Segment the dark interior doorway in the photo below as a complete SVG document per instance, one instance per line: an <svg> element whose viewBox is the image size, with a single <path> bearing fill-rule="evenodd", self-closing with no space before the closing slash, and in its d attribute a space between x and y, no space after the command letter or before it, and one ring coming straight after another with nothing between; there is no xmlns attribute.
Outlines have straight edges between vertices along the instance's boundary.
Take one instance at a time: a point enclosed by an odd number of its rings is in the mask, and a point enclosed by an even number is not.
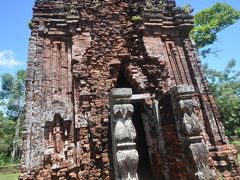
<svg viewBox="0 0 240 180"><path fill-rule="evenodd" d="M135 103L134 106L134 112L132 118L133 123L135 127L137 135L136 139L136 143L137 149L139 156L138 172L139 178L141 180L152 180L154 179L152 173L151 166L148 149L146 138L146 136L144 128L143 121L141 117L142 107L143 107L141 103Z"/></svg>

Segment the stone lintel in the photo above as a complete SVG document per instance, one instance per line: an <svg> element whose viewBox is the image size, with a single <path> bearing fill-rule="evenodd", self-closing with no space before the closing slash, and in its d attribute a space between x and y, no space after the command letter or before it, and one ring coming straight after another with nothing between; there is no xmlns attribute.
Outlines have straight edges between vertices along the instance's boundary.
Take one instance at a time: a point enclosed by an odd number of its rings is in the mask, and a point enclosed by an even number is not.
<svg viewBox="0 0 240 180"><path fill-rule="evenodd" d="M132 89L130 88L113 88L111 91L111 97L112 95L113 99L122 98L130 98L132 95Z"/></svg>
<svg viewBox="0 0 240 180"><path fill-rule="evenodd" d="M178 85L180 86L175 86L171 88L171 93L174 95L181 95L190 94L194 94L196 92L194 86L190 85Z"/></svg>
<svg viewBox="0 0 240 180"><path fill-rule="evenodd" d="M114 102L117 103L121 104L126 103L134 103L142 101L146 99L151 98L151 95L149 94L133 94L131 97L127 98L118 98L114 99Z"/></svg>

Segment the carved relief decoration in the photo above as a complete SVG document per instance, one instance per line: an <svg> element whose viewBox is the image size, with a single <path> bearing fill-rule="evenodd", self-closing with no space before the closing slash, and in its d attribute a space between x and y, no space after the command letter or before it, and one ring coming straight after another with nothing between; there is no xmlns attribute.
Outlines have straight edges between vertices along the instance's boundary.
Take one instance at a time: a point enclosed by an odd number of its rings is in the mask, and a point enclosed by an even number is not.
<svg viewBox="0 0 240 180"><path fill-rule="evenodd" d="M136 131L134 125L133 125L131 117L134 110L133 105L129 104L118 104L113 107L114 120L113 125L114 123L114 138L115 142L114 147L116 151L115 158L117 162L117 172L120 179L125 180L138 180L137 170L138 166L138 162L139 158L138 153L135 148L136 144L135 144L134 140L136 137Z"/></svg>
<svg viewBox="0 0 240 180"><path fill-rule="evenodd" d="M73 120L72 113L71 109L66 107L65 103L60 101L56 101L54 102L47 108L43 114L43 118L47 121L49 122L53 121L55 114L60 114L60 115L65 121L69 120Z"/></svg>
<svg viewBox="0 0 240 180"><path fill-rule="evenodd" d="M194 108L197 108L198 106L197 102L193 100L181 100L179 103L181 110L182 111L184 115L183 116L183 124L182 129L184 133L188 136L199 136L202 131L200 124L198 123L199 119L194 110Z"/></svg>
<svg viewBox="0 0 240 180"><path fill-rule="evenodd" d="M184 154L189 167L188 171L189 177L200 180L207 179L214 179L214 176L210 169L208 163L209 155L209 151L207 146L203 139L203 136L201 135L202 129L199 123L200 120L196 112L200 108L198 103L193 98L194 90L193 86L178 86L172 89L172 97L174 108L174 112L176 120L176 124L178 124L178 135L182 141Z"/></svg>
<svg viewBox="0 0 240 180"><path fill-rule="evenodd" d="M137 172L138 162L139 159L138 152L134 149L130 150L120 150L118 151L116 157L117 155L117 161L119 166L119 170L121 174L122 178L122 179L127 180L137 180L138 178Z"/></svg>
<svg viewBox="0 0 240 180"><path fill-rule="evenodd" d="M75 116L75 128L89 127L87 126L89 126L89 122L90 118L91 117L90 112L84 112L86 113L82 113L77 116Z"/></svg>
<svg viewBox="0 0 240 180"><path fill-rule="evenodd" d="M51 121L47 122L46 126L45 127L45 144L44 159L45 167L49 164L51 164L53 170L62 168L65 164L71 165L75 164L76 160L74 157L73 151L75 150L75 145L71 141L70 130L71 126L71 122L69 121L63 121L63 120L60 114L55 114L52 123Z"/></svg>

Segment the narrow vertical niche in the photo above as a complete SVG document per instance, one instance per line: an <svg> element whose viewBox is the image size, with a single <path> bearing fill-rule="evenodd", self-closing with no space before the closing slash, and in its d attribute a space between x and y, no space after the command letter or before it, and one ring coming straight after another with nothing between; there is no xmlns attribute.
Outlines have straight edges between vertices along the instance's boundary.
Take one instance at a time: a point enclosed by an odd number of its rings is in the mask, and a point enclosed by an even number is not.
<svg viewBox="0 0 240 180"><path fill-rule="evenodd" d="M134 108L134 111L132 116L132 120L137 133L136 142L136 148L138 152L139 156L138 172L139 178L141 180L152 180L154 179L152 173L151 165L150 160L148 147L146 137L146 132L145 132L142 118L141 113L143 111L143 107L142 103L135 103L133 104Z"/></svg>
<svg viewBox="0 0 240 180"><path fill-rule="evenodd" d="M124 60L121 64L118 78L116 86L116 88L131 88L130 84L129 84L125 75L125 68L127 64L126 60L125 62Z"/></svg>

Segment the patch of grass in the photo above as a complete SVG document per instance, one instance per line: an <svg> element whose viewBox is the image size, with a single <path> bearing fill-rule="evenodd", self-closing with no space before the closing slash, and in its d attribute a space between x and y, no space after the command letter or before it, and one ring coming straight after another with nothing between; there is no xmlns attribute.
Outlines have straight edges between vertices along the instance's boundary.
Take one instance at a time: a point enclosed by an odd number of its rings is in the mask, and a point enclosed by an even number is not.
<svg viewBox="0 0 240 180"><path fill-rule="evenodd" d="M230 143L238 146L240 146L240 140L235 140L237 141L233 141Z"/></svg>
<svg viewBox="0 0 240 180"><path fill-rule="evenodd" d="M0 166L0 174L10 174L19 173L20 169L19 171L19 166L21 165L18 164L8 164L10 165Z"/></svg>
<svg viewBox="0 0 240 180"><path fill-rule="evenodd" d="M237 157L238 164L240 165L240 154L238 154Z"/></svg>
<svg viewBox="0 0 240 180"><path fill-rule="evenodd" d="M239 156L240 154L240 140L236 140L238 141L232 141L231 144L235 145L236 149L237 148Z"/></svg>
<svg viewBox="0 0 240 180"><path fill-rule="evenodd" d="M9 165L1 166L0 167L0 180L17 180L20 172L19 168L19 164L7 164Z"/></svg>
<svg viewBox="0 0 240 180"><path fill-rule="evenodd" d="M0 179L3 180L17 180L19 175L20 174L10 174L0 173Z"/></svg>
<svg viewBox="0 0 240 180"><path fill-rule="evenodd" d="M240 140L234 140L236 141L232 141L231 144L235 145L238 151L237 160L237 162L240 166Z"/></svg>

